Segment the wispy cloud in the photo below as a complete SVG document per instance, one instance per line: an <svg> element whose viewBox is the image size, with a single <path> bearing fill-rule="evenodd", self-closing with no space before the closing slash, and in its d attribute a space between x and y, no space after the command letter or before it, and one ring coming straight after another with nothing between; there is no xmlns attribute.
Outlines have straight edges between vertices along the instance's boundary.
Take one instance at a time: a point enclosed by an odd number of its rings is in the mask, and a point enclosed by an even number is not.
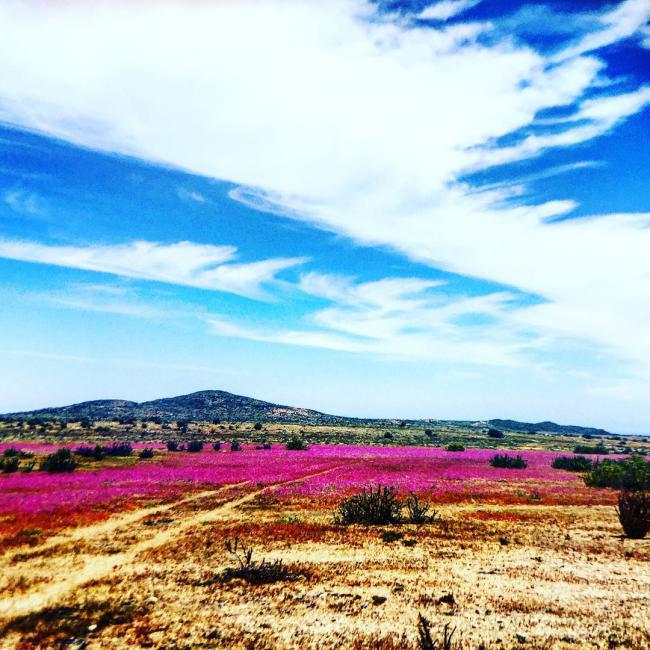
<svg viewBox="0 0 650 650"><path fill-rule="evenodd" d="M42 201L39 196L32 192L19 189L13 189L5 192L3 197L5 204L9 206L12 210L18 213L30 215L36 215L42 212Z"/></svg>
<svg viewBox="0 0 650 650"><path fill-rule="evenodd" d="M443 0L427 7L418 14L418 18L424 20L438 20L443 21L460 14L472 7L478 4L482 0Z"/></svg>
<svg viewBox="0 0 650 650"><path fill-rule="evenodd" d="M252 298L267 298L262 285L273 281L277 273L303 262L303 258L279 258L246 263L235 263L237 248L230 246L217 246L184 242L168 244L141 241L117 245L72 246L56 246L22 241L0 240L0 257L29 262L46 264L106 273L120 276L187 286L203 289L228 292Z"/></svg>
<svg viewBox="0 0 650 650"><path fill-rule="evenodd" d="M470 364L508 366L518 365L524 360L523 351L536 345L523 326L511 327L507 322L507 315L517 301L514 295L505 292L473 297L448 295L442 291L443 283L413 278L392 278L360 283L346 277L308 273L301 278L300 288L305 294L326 300L330 305L307 314L302 329L261 330L221 317L208 316L208 320L215 334L252 340L376 355L398 359L450 361Z"/></svg>

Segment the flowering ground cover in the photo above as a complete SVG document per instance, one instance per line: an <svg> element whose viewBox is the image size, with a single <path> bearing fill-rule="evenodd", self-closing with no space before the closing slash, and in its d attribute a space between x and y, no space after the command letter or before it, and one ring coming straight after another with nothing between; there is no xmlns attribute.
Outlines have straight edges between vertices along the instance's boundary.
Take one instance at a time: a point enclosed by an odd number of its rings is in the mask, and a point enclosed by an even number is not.
<svg viewBox="0 0 650 650"><path fill-rule="evenodd" d="M116 467L100 463L91 463L71 474L51 474L40 472L0 475L0 531L14 533L23 529L59 527L62 522L93 521L117 511L136 507L148 501L171 499L186 492L248 481L252 484L273 485L307 477L302 481L281 486L274 493L281 498L316 503L336 500L372 484L394 485L402 492L415 492L435 502L477 501L499 503L543 502L547 504L612 503L611 491L587 489L579 475L551 468L551 463L558 453L546 451L521 452L528 464L526 469L494 468L488 463L495 450L469 449L463 452L450 452L440 448L349 446L313 446L307 451L288 451L279 445L264 451L247 446L240 452L204 450L198 453L168 453L156 445L158 452L154 459ZM38 454L51 453L57 445L38 443L21 443L15 447ZM0 452L9 445L0 445Z"/></svg>

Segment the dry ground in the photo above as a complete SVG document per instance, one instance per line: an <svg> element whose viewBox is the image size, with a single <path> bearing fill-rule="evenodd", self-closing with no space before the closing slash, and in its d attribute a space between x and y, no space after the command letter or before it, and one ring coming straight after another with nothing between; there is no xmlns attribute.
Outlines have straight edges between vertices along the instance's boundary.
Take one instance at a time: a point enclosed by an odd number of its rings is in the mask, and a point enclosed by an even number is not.
<svg viewBox="0 0 650 650"><path fill-rule="evenodd" d="M623 540L612 507L444 505L439 508L439 522L421 527L339 528L333 524L331 507L326 504L283 502L269 490L247 484L193 495L173 505L116 516L104 523L64 533L38 546L12 550L1 559L0 648L319 648L415 648L417 615L425 614L436 634L448 623L460 648L650 648L650 540ZM239 580L221 581L221 571L234 564L223 548L225 539L237 535L253 546L259 558L283 559L297 575L295 580L253 586ZM391 529L403 534L403 538L384 542L382 534Z"/></svg>

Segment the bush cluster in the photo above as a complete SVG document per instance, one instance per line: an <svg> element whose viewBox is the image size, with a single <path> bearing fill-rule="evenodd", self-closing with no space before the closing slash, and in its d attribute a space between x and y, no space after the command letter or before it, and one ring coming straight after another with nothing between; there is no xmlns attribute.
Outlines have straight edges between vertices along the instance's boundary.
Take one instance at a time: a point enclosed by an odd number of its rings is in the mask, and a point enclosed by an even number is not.
<svg viewBox="0 0 650 650"><path fill-rule="evenodd" d="M591 487L608 487L635 491L650 490L650 464L638 455L627 459L615 460L607 459L594 464L591 470L584 478L586 484Z"/></svg>
<svg viewBox="0 0 650 650"><path fill-rule="evenodd" d="M575 454L608 455L610 450L601 443L594 445L576 445L573 451Z"/></svg>
<svg viewBox="0 0 650 650"><path fill-rule="evenodd" d="M552 463L552 467L556 469L560 469L573 472L586 472L590 470L593 464L592 460L582 456L557 456Z"/></svg>
<svg viewBox="0 0 650 650"><path fill-rule="evenodd" d="M71 451L66 448L62 448L53 453L48 455L41 461L40 468L42 471L46 471L52 473L72 472L76 468L77 464Z"/></svg>
<svg viewBox="0 0 650 650"><path fill-rule="evenodd" d="M302 439L297 436L293 436L286 444L285 446L287 450L305 451L309 448Z"/></svg>
<svg viewBox="0 0 650 650"><path fill-rule="evenodd" d="M527 467L528 463L519 454L514 457L507 454L497 454L491 458L490 465L496 468L523 469Z"/></svg>
<svg viewBox="0 0 650 650"><path fill-rule="evenodd" d="M229 581L235 579L241 579L252 584L267 584L281 581L294 580L298 577L298 573L293 572L279 559L268 563L264 558L260 562L253 560L253 549L240 542L239 537L232 540L226 540L225 545L227 552L237 560L238 566L226 568L221 575L221 581Z"/></svg>
<svg viewBox="0 0 650 650"><path fill-rule="evenodd" d="M501 431L497 429L492 428L488 428L487 435L492 438L499 439L505 438L505 434Z"/></svg>
<svg viewBox="0 0 650 650"><path fill-rule="evenodd" d="M378 485L376 490L371 487L342 501L335 512L334 519L337 525L363 524L368 525L387 525L405 523L411 523L419 525L431 523L435 520L437 513L431 510L431 505L420 501L416 495L412 494L405 500L399 499L396 488ZM406 518L402 515L406 508Z"/></svg>
<svg viewBox="0 0 650 650"><path fill-rule="evenodd" d="M465 446L460 443L451 443L446 447L447 451L454 452L460 452L465 451Z"/></svg>

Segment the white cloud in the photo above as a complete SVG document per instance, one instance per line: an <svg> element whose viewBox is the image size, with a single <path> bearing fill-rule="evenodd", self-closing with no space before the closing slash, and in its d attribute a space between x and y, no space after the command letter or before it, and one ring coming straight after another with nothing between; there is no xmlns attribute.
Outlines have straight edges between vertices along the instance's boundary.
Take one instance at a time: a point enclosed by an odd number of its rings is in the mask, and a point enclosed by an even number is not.
<svg viewBox="0 0 650 650"><path fill-rule="evenodd" d="M178 189L177 194L179 198L185 201L194 202L202 204L207 202L206 197L202 194L198 192L186 189L182 187Z"/></svg>
<svg viewBox="0 0 650 650"><path fill-rule="evenodd" d="M431 5L423 10L418 14L418 18L425 20L438 20L443 21L460 14L470 8L478 4L482 0L443 0Z"/></svg>
<svg viewBox="0 0 650 650"><path fill-rule="evenodd" d="M252 328L221 317L207 317L213 332L219 335L253 340L377 355L399 359L432 360L471 364L505 366L519 365L523 361L522 351L538 345L526 335L524 325L513 329L504 318L513 307L514 296L505 292L476 297L450 296L441 291L443 283L411 278L387 278L376 281L358 283L347 277L308 273L301 278L300 287L303 292L330 302L328 306L308 314L301 329L278 329L274 331ZM461 319L474 319L474 324L460 323Z"/></svg>
<svg viewBox="0 0 650 650"><path fill-rule="evenodd" d="M515 332L520 327L596 342L650 370L649 330L650 215L606 215L554 223L576 207L571 197L532 206L522 197L522 188L500 186L486 191L459 180L465 173L538 155L551 148L570 147L603 135L646 105L650 91L643 87L617 94L606 84L606 68L593 51L641 32L648 12L647 2L630 0L597 17L598 25L552 56L513 41L488 24L460 24L412 28L401 19L381 18L370 3L343 0L321 3L261 1L253 3L72 3L60 4L4 3L0 8L0 22L7 27L0 42L0 119L87 146L132 155L236 183L243 188L232 194L266 209L301 219L368 245L389 247L415 260L454 272L499 282L544 298L546 302L528 310L512 310L501 317ZM334 333L334 317L343 317L359 328L371 326L385 333L406 332L384 315L377 323L373 311L356 313L343 303L315 318L328 345L351 345L352 333ZM192 266L179 272L193 285L236 286L245 270L221 263L211 272ZM537 118L541 110L563 106L573 109L573 121L559 126ZM271 277L285 261L270 261L244 269L254 277ZM366 337L376 349L390 352L393 339ZM505 147L499 139L527 131L535 134ZM316 341L314 333L293 332L284 339ZM458 345L454 354L489 357ZM427 347L420 335L412 334L413 350ZM360 287L330 286L327 291L358 292ZM486 345L500 354L501 347L486 335ZM428 306L427 318L441 315Z"/></svg>
<svg viewBox="0 0 650 650"><path fill-rule="evenodd" d="M117 245L69 246L52 246L22 241L0 240L0 257L11 259L107 273L120 276L188 286L202 289L228 292L254 298L264 298L263 284L274 280L276 273L304 262L302 258L278 258L249 263L232 263L236 255L236 248L229 246L218 246L181 242L169 245L143 241Z"/></svg>

